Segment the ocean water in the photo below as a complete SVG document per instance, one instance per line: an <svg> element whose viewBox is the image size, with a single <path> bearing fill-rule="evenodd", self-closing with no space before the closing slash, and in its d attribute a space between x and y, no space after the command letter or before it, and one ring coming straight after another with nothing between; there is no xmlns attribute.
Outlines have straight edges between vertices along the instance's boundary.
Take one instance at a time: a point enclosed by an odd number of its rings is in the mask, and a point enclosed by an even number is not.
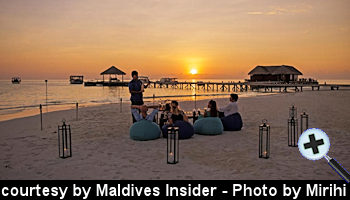
<svg viewBox="0 0 350 200"><path fill-rule="evenodd" d="M74 108L77 101L80 106L86 106L110 103L120 103L121 98L123 102L129 101L130 95L127 87L104 87L100 86L92 87L84 87L84 85L71 85L68 80L48 80L47 89L47 94L46 91L46 85L44 80L22 80L21 84L12 84L10 80L0 80L0 121L21 117L39 114L39 105L43 104L43 112L48 112L58 110ZM167 88L148 88L145 90L144 97L146 102L151 102L155 101L158 103L167 100L195 100L227 97L230 92L226 91L222 92L218 91L198 89L181 89ZM243 92L238 94L242 97L244 96L248 97L260 95L267 95L270 93L262 93L252 92ZM214 80L185 80L188 81L200 81L223 82L233 81L237 82L242 80ZM350 83L350 81L337 80L323 80L322 84L325 81L328 83ZM200 95L196 97L190 96L195 94ZM160 96L169 96L167 97L157 98ZM153 101L153 94L156 97Z"/></svg>

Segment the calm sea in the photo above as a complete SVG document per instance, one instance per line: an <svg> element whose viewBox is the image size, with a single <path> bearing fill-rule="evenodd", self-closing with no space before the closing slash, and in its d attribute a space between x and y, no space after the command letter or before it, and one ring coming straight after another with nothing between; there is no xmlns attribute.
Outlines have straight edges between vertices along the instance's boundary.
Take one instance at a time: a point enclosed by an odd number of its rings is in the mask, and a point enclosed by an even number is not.
<svg viewBox="0 0 350 200"><path fill-rule="evenodd" d="M58 110L74 108L77 101L80 106L86 106L110 103L120 103L120 98L124 102L129 101L129 97L130 95L127 87L85 87L82 85L71 85L68 80L48 80L47 89L47 94L46 91L46 85L44 80L24 80L19 84L12 84L10 80L0 80L0 121L27 116L34 115L39 113L39 105L42 104L44 112L48 112ZM209 95L196 97L197 100L204 99L226 97L224 96L230 92L227 91L223 92L190 89L176 89L168 87L170 88L147 88L144 94L145 101L153 102L153 95L158 96L182 96L198 94L199 95ZM161 97L154 100L158 102L171 99L184 100L194 100L195 97ZM242 96L248 96L265 95L268 93L244 92L239 95ZM324 81L328 83L346 83L350 84L350 81L336 80L321 80L320 83L324 83ZM234 81L238 82L243 80L203 80L201 81L222 82ZM189 81L200 81L198 80L186 80Z"/></svg>

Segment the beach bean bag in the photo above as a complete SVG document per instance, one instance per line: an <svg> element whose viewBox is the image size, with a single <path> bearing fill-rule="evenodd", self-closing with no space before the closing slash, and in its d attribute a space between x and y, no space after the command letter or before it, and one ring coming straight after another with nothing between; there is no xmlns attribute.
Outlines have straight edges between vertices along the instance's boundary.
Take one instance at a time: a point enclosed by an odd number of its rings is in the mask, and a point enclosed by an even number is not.
<svg viewBox="0 0 350 200"><path fill-rule="evenodd" d="M174 124L174 126L179 127L179 139L186 139L191 138L194 134L194 129L192 125L188 122L184 121L176 121ZM165 137L166 139L168 134L167 132L167 128L171 125L164 125L162 129L164 139Z"/></svg>
<svg viewBox="0 0 350 200"><path fill-rule="evenodd" d="M131 139L141 141L152 140L156 139L160 137L161 131L158 125L155 123L148 120L141 120L139 121L134 123L130 128L130 137Z"/></svg>
<svg viewBox="0 0 350 200"><path fill-rule="evenodd" d="M234 113L234 114L221 118L222 123L225 131L237 131L241 130L241 129L243 125L242 119L240 114L238 113Z"/></svg>
<svg viewBox="0 0 350 200"><path fill-rule="evenodd" d="M206 117L208 118L204 118L197 120L194 124L194 129L196 134L207 135L218 135L223 133L224 128L220 118L216 117Z"/></svg>

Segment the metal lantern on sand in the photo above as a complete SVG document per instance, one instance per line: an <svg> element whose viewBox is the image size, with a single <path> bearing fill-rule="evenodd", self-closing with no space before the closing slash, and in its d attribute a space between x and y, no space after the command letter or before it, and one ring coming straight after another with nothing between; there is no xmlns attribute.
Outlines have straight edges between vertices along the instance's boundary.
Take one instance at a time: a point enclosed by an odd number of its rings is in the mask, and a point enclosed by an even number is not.
<svg viewBox="0 0 350 200"><path fill-rule="evenodd" d="M170 126L172 127L168 127L167 144L167 163L170 164L175 164L179 162L179 129L178 127Z"/></svg>
<svg viewBox="0 0 350 200"><path fill-rule="evenodd" d="M263 120L261 125L259 127L259 158L263 158L268 159L270 155L270 127L267 123L267 120Z"/></svg>
<svg viewBox="0 0 350 200"><path fill-rule="evenodd" d="M304 109L300 116L300 133L302 133L309 128L309 116L306 112Z"/></svg>
<svg viewBox="0 0 350 200"><path fill-rule="evenodd" d="M69 124L68 126L65 122L65 120L61 121L63 122L62 126L58 126L58 143L59 157L61 158L65 158L72 157L72 153L71 134L71 129Z"/></svg>
<svg viewBox="0 0 350 200"><path fill-rule="evenodd" d="M295 147L297 147L298 137L298 124L297 113L297 109L293 104L289 109L288 129L288 146Z"/></svg>

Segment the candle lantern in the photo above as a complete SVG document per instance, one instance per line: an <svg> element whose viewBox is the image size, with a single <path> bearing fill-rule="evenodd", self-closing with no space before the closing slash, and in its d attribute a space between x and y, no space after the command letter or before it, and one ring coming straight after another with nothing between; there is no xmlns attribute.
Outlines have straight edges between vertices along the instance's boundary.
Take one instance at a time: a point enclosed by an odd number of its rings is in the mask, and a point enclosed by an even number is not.
<svg viewBox="0 0 350 200"><path fill-rule="evenodd" d="M64 120L61 122L63 122L62 126L58 126L58 143L59 157L64 159L65 158L72 157L71 138L71 130L70 125L66 125Z"/></svg>
<svg viewBox="0 0 350 200"><path fill-rule="evenodd" d="M259 158L263 158L268 159L270 154L270 127L267 123L267 120L263 120L261 125L259 127Z"/></svg>
<svg viewBox="0 0 350 200"><path fill-rule="evenodd" d="M300 131L301 129L300 133L302 133L306 130L308 129L308 123L309 119L308 118L308 113L307 115L306 111L303 111L301 115L300 116Z"/></svg>
<svg viewBox="0 0 350 200"><path fill-rule="evenodd" d="M295 147L297 147L298 133L298 125L297 112L297 108L293 105L292 106L289 110L288 128L288 146Z"/></svg>
<svg viewBox="0 0 350 200"><path fill-rule="evenodd" d="M167 163L170 164L175 164L179 162L179 135L178 137L179 132L179 128L178 127L170 126L172 127L168 127L167 146Z"/></svg>
<svg viewBox="0 0 350 200"><path fill-rule="evenodd" d="M289 118L297 118L297 109L293 104L289 109Z"/></svg>

